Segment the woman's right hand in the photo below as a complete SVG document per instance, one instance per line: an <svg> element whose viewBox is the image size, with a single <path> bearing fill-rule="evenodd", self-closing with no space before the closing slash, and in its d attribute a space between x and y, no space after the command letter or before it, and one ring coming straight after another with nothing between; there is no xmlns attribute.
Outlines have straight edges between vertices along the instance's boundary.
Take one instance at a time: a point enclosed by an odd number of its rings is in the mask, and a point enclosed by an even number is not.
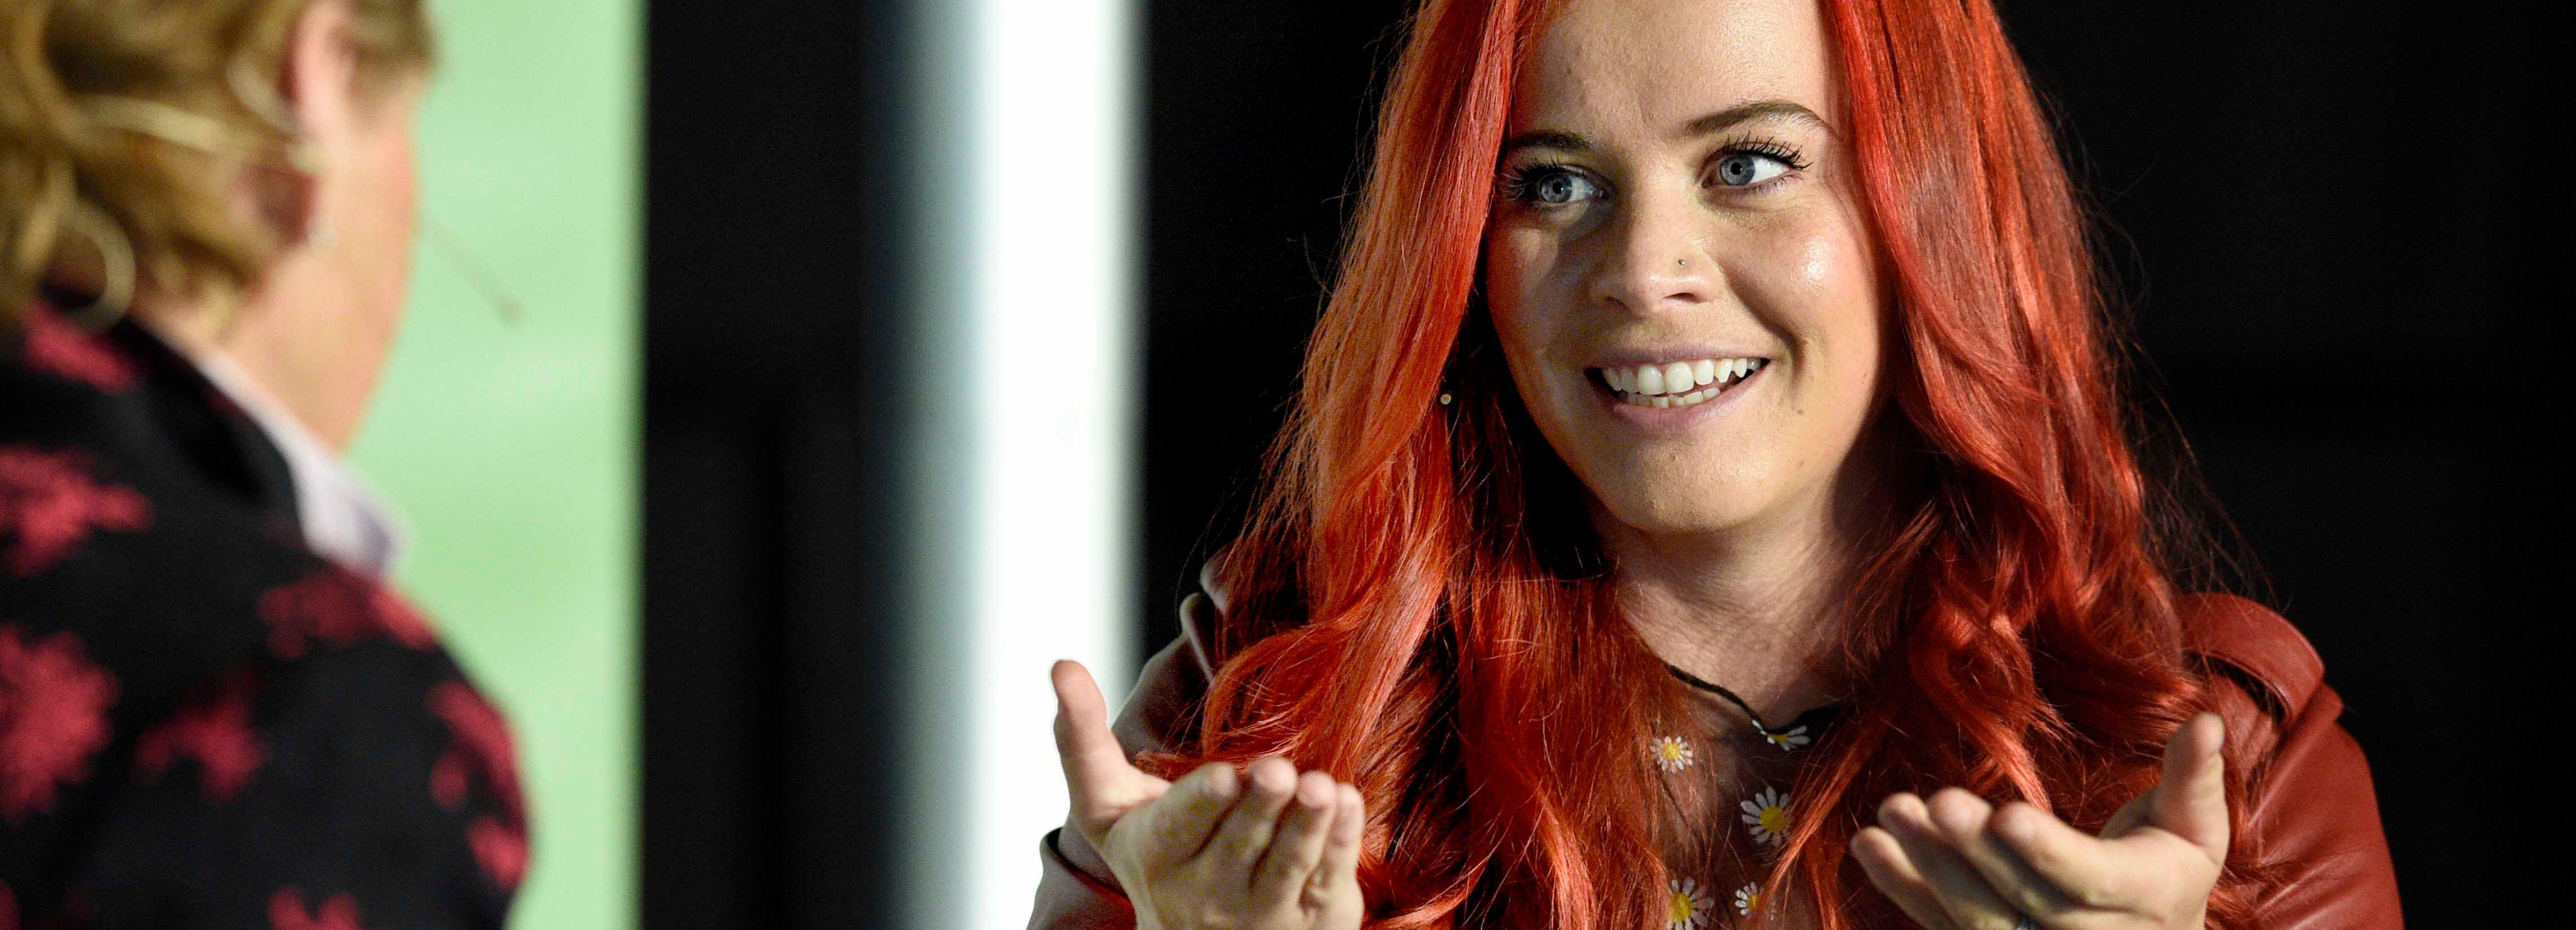
<svg viewBox="0 0 2576 930"><path fill-rule="evenodd" d="M1051 671L1060 706L1055 731L1072 805L1068 823L1098 850L1135 907L1139 930L1357 930L1364 912L1355 874L1365 810L1358 790L1319 771L1300 774L1283 758L1261 758L1239 776L1232 763L1210 763L1172 783L1134 768L1109 729L1105 699L1089 673L1078 663L1060 660Z"/></svg>

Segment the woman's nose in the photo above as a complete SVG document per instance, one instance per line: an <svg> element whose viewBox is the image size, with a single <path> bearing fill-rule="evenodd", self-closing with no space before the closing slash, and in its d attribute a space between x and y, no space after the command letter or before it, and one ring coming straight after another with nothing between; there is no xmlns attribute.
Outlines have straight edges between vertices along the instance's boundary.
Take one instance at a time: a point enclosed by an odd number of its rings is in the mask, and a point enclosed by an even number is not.
<svg viewBox="0 0 2576 930"><path fill-rule="evenodd" d="M1684 208L1642 205L1617 218L1613 227L1603 232L1612 238L1593 275L1592 298L1603 307L1637 314L1653 314L1701 304L1714 298L1720 285L1720 274Z"/></svg>

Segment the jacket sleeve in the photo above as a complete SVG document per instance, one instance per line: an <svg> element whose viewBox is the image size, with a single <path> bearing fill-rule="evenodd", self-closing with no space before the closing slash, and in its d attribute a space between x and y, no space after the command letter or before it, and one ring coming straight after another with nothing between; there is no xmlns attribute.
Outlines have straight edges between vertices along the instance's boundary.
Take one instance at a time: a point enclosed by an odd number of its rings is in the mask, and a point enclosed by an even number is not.
<svg viewBox="0 0 2576 930"><path fill-rule="evenodd" d="M1196 711L1212 677L1205 638L1212 629L1216 609L1205 595L1194 594L1181 605L1182 635L1151 658L1140 672L1137 685L1112 729L1131 759L1145 753L1167 751L1194 738ZM1134 910L1100 856L1079 833L1060 828L1045 835L1039 844L1043 870L1029 926L1033 930L1122 930L1136 926Z"/></svg>
<svg viewBox="0 0 2576 930"><path fill-rule="evenodd" d="M2288 621L2249 600L2202 594L2185 612L2196 650L2211 667L2216 702L2229 730L2229 765L2248 766L2253 775L2245 800L2244 834L2235 840L2230 865L2257 877L2254 925L2272 930L2401 930L2403 923L2394 871L2385 841L2370 772L2360 746L2338 723L2344 704L2323 681L2322 661Z"/></svg>

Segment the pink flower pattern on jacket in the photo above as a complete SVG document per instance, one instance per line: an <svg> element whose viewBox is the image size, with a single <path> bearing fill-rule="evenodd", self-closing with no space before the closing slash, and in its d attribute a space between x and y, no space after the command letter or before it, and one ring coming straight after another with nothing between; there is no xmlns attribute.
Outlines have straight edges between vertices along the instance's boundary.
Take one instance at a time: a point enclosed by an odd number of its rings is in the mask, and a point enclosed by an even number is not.
<svg viewBox="0 0 2576 930"><path fill-rule="evenodd" d="M272 653L283 660L300 657L312 643L344 647L382 636L411 649L426 649L434 645L434 633L424 617L382 585L332 565L294 582L271 589L260 597L256 610L270 628L269 644Z"/></svg>
<svg viewBox="0 0 2576 930"><path fill-rule="evenodd" d="M113 676L89 662L77 638L67 631L30 642L18 624L0 624L0 815L14 823L54 805L58 785L74 784L90 776L90 758L109 743L112 732L106 713L119 692Z"/></svg>
<svg viewBox="0 0 2576 930"><path fill-rule="evenodd" d="M481 816L469 825L468 840L474 856L496 883L505 889L515 888L523 875L528 858L524 802L516 770L514 745L505 717L465 681L451 681L434 687L428 698L429 709L449 726L453 744L432 767L431 790L437 802L450 809L460 809L465 803L470 780L478 778L501 804L501 817Z"/></svg>
<svg viewBox="0 0 2576 930"><path fill-rule="evenodd" d="M505 889L515 889L522 879L529 859L528 841L523 827L505 824L492 816L477 817L468 828L468 842L473 855L497 885Z"/></svg>
<svg viewBox="0 0 2576 930"><path fill-rule="evenodd" d="M0 421L0 929L149 924L180 913L192 924L308 930L422 926L500 930L529 862L526 817L507 726L438 643L429 619L371 576L329 565L296 539L293 495L276 493L272 437L144 327L122 325L93 334L36 300L0 328ZM387 840L422 855L351 857L350 849ZM335 805L329 818L312 816L315 797L288 784L327 786ZM95 887L135 891L93 901Z"/></svg>
<svg viewBox="0 0 2576 930"><path fill-rule="evenodd" d="M281 888L270 899L270 922L273 930L364 930L358 920L359 910L356 900L348 894L336 895L323 902L318 910L307 911L302 894L291 888Z"/></svg>
<svg viewBox="0 0 2576 930"><path fill-rule="evenodd" d="M228 801L239 793L265 761L266 747L253 726L253 703L260 683L256 675L246 670L236 670L210 691L178 709L166 721L143 734L138 741L135 758L137 768L147 775L160 776L182 757L197 762L202 790L209 801Z"/></svg>
<svg viewBox="0 0 2576 930"><path fill-rule="evenodd" d="M1 560L16 576L31 576L52 567L78 548L94 530L140 531L149 525L150 507L145 498L130 488L95 483L76 454L18 447L0 448L0 532L15 536Z"/></svg>
<svg viewBox="0 0 2576 930"><path fill-rule="evenodd" d="M23 327L22 359L28 368L85 384L104 392L121 392L133 386L140 376L135 362L102 341L50 312L22 313Z"/></svg>

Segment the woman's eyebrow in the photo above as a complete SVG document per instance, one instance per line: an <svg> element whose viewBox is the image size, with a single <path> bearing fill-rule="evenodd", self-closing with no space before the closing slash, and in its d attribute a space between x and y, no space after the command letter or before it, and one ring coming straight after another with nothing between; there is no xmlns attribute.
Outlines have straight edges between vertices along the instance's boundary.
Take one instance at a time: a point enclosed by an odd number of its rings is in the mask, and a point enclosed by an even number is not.
<svg viewBox="0 0 2576 930"><path fill-rule="evenodd" d="M1744 103L1698 117L1684 124L1679 136L1686 138L1714 134L1744 123L1767 119L1785 119L1808 123L1829 133L1833 130L1821 117L1804 105L1785 99L1767 99ZM1534 130L1515 135L1506 140L1501 148L1501 154L1506 157L1522 148L1544 148L1578 154L1592 152L1597 146L1591 138L1582 134L1555 130Z"/></svg>
<svg viewBox="0 0 2576 930"><path fill-rule="evenodd" d="M1502 154L1506 155L1523 148L1542 148L1555 149L1573 153L1585 153L1593 150L1594 144L1588 137L1575 133L1547 130L1538 130L1518 134L1505 141L1501 149Z"/></svg>
<svg viewBox="0 0 2576 930"><path fill-rule="evenodd" d="M1685 125L1682 135L1692 137L1718 133L1743 123L1766 119L1786 119L1811 124L1830 133L1832 128L1812 110L1796 102L1784 99L1768 99L1744 103L1694 119Z"/></svg>

